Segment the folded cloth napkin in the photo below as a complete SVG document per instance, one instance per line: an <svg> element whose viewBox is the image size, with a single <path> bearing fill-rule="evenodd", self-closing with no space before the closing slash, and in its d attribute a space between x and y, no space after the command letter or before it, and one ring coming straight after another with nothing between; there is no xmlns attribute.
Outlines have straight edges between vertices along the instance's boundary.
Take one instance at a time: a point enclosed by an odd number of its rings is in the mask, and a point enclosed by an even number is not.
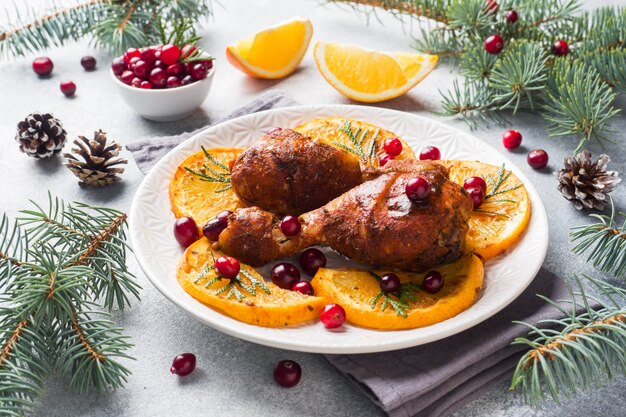
<svg viewBox="0 0 626 417"><path fill-rule="evenodd" d="M191 132L186 132L175 136L150 137L142 138L125 146L132 154L140 170L146 174L151 167L168 152L182 142L192 136L207 128L209 126L204 126ZM300 104L279 90L272 90L260 96L246 105L236 110L223 119L218 121L216 124L228 120L245 115L275 108L292 106Z"/></svg>
<svg viewBox="0 0 626 417"><path fill-rule="evenodd" d="M542 270L524 293L505 309L486 321L464 332L433 343L399 351L356 355L326 355L327 360L359 387L363 392L392 417L398 416L409 417L444 416L461 407L487 390L510 377L524 347L510 345L512 340L527 333L527 327L512 324L512 319L534 323L544 319L561 318L562 314L554 307L534 295L541 294L553 299L567 298L569 294L563 282L548 271ZM141 139L127 146L144 174L166 153L183 141L206 127L193 131L174 136ZM224 120L264 110L298 104L280 91L270 91L230 114Z"/></svg>

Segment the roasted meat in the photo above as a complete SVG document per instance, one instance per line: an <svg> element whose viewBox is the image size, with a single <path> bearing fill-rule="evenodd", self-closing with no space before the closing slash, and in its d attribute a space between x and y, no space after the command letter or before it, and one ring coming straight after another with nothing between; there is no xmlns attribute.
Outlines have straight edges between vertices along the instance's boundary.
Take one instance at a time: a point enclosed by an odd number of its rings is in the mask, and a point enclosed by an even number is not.
<svg viewBox="0 0 626 417"><path fill-rule="evenodd" d="M465 238L468 228L468 220L473 207L471 199L462 187L448 180L448 172L444 166L429 161L402 160L390 162L378 172L378 176L355 187L321 207L300 216L302 231L296 236L289 238L282 233L276 216L257 207L239 209L229 217L227 227L220 235L217 245L220 250L246 263L256 266L293 254L309 246L316 245L328 246L357 262L411 271L423 271L436 265L456 260L463 254ZM420 203L411 202L406 195L405 188L408 180L420 175L430 183L431 189L427 199Z"/></svg>
<svg viewBox="0 0 626 417"><path fill-rule="evenodd" d="M231 169L231 183L234 190L243 203L249 206L256 206L275 213L297 215L316 209L361 183L362 175L358 159L345 150L312 140L290 129L285 129L272 132L263 136L246 149L239 155Z"/></svg>

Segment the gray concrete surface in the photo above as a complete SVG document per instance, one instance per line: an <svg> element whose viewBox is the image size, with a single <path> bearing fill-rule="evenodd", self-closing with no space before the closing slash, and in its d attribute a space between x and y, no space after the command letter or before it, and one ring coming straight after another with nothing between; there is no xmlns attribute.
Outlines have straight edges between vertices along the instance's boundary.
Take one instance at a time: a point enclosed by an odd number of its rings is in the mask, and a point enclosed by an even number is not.
<svg viewBox="0 0 626 417"><path fill-rule="evenodd" d="M160 124L143 120L126 107L113 88L108 72L109 54L91 49L86 41L48 51L56 66L51 79L39 80L30 69L31 57L0 62L0 210L14 214L30 200L45 201L48 190L68 200L79 200L127 210L142 176L131 160L121 184L102 190L82 190L58 158L37 162L20 153L13 139L16 122L34 110L52 112L61 119L71 136L88 135L100 127L119 143L128 143L141 136L172 134L197 128L218 119L268 89L281 88L303 104L351 103L329 87L316 70L310 50L296 74L283 80L263 81L250 79L232 68L225 60L224 49L227 44L265 26L296 15L310 17L315 27L314 39L356 43L382 49L410 50L411 38L391 17L382 13L367 26L364 17L310 0L232 1L217 6L214 19L204 26L202 46L219 57L213 90L200 110L181 122ZM125 388L109 394L83 396L69 390L62 381L53 377L47 385L38 410L40 416L306 416L374 416L383 414L318 355L289 352L256 345L224 335L201 324L170 304L144 277L132 259L131 265L143 287L141 303L115 318L132 334L134 345L132 353L138 360L128 364L133 373ZM568 280L576 272L592 272L581 258L571 255L566 231L570 226L587 222L586 215L577 212L558 193L552 171L560 168L563 157L576 147L573 139L548 138L540 117L527 114L516 118L513 126L524 133L524 150L512 155L512 159L523 169L539 190L548 210L551 241L545 267ZM590 416L617 417L626 415L625 378L620 377L601 388L579 393L562 405L546 402L536 409L527 406L503 384L457 412L454 416ZM438 89L450 87L450 68L440 67L422 83L405 96L379 105L434 118L439 105ZM273 364L283 358L294 358L304 369L302 384L289 391L274 385L271 374ZM169 374L170 359L186 350L198 355L198 368L193 376L181 380ZM626 174L625 117L620 116L616 122L618 144L607 148L613 159L610 167ZM552 159L545 172L534 172L525 162L525 150L537 147L546 149ZM58 83L63 79L72 79L79 85L76 97L68 100L59 92ZM474 133L483 140L498 145L504 129L494 127ZM84 54L93 54L98 60L98 71L87 73L82 70L78 61ZM619 207L626 208L625 183L614 194ZM620 0L587 2L591 6L620 3ZM449 124L468 129L460 120L449 120ZM626 108L626 98L620 97L618 105ZM600 153L598 146L592 146L593 153ZM36 6L44 1L29 1Z"/></svg>

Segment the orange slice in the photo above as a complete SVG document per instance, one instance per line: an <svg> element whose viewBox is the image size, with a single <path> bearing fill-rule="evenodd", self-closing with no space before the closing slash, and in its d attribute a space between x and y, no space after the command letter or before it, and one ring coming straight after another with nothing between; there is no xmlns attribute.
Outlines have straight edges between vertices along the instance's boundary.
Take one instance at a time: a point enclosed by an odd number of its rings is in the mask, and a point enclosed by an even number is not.
<svg viewBox="0 0 626 417"><path fill-rule="evenodd" d="M270 282L265 283L264 279L251 267L241 263L241 271L235 284L227 279L218 279L215 270L210 268L213 264L214 260L223 254L211 250L209 242L206 238L202 238L186 249L177 272L177 279L182 288L194 298L242 322L265 327L282 327L296 325L318 319L321 310L325 304L325 300L320 297L306 295L299 292L281 289Z"/></svg>
<svg viewBox="0 0 626 417"><path fill-rule="evenodd" d="M354 154L361 159L362 165L371 166L379 166L379 158L385 154L383 146L386 139L395 137L401 140L403 146L402 151L395 159L414 159L415 155L411 147L402 139L392 132L383 129L379 127L365 122L339 117L329 117L316 119L300 125L293 129L305 136L309 136L314 140L343 148Z"/></svg>
<svg viewBox="0 0 626 417"><path fill-rule="evenodd" d="M296 18L290 21L273 26L259 32L226 48L226 56L231 64L243 72L253 77L271 79L282 78L292 73L300 63L308 48L313 32L312 24L308 19Z"/></svg>
<svg viewBox="0 0 626 417"><path fill-rule="evenodd" d="M482 261L476 255L470 255L452 263L437 268L444 278L444 285L438 293L431 294L419 289L425 274L399 272L403 298L392 295L385 296L381 292L378 280L368 271L320 269L312 281L316 294L342 306L346 312L346 320L354 325L383 330L410 329L430 325L450 318L469 308L474 302L482 285L484 273ZM386 272L378 271L379 276Z"/></svg>
<svg viewBox="0 0 626 417"><path fill-rule="evenodd" d="M469 177L478 176L483 178L487 183L487 189L486 198L482 206L473 212L469 222L469 229L467 237L467 248L477 253L487 260L501 254L517 242L528 225L531 213L531 207L528 194L522 182L512 173L503 166L499 167L475 161L439 161L449 169L451 180L461 185Z"/></svg>
<svg viewBox="0 0 626 417"><path fill-rule="evenodd" d="M192 217L201 228L208 220L212 219L220 212L227 209L232 211L239 206L239 200L230 186L230 163L236 159L242 149L236 148L214 148L196 153L184 160L177 169L170 183L169 192L170 201L172 210L177 218L185 216Z"/></svg>
<svg viewBox="0 0 626 417"><path fill-rule="evenodd" d="M340 44L319 41L315 46L314 55L318 69L327 82L341 93L351 99L362 102L379 102L401 96L420 82L435 68L438 58L434 55L427 55L404 52L393 52L389 53L365 49L354 45Z"/></svg>

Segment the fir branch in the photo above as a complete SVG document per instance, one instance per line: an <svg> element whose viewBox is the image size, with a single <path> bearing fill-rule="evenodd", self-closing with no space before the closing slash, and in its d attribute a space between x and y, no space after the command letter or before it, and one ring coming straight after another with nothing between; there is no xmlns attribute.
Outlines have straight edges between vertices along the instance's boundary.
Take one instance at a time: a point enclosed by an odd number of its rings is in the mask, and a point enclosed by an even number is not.
<svg viewBox="0 0 626 417"><path fill-rule="evenodd" d="M343 125L340 129L350 140L351 146L349 146L339 142L334 142L333 144L353 154L366 164L372 164L375 156L375 152L378 144L377 142L379 133L379 128L370 135L371 132L367 129L363 129L359 126L355 131L352 127L352 123L348 120L344 120ZM364 147L367 140L371 144L367 150Z"/></svg>
<svg viewBox="0 0 626 417"><path fill-rule="evenodd" d="M368 8L380 8L393 14L410 15L413 17L422 17L439 21L445 23L447 20L445 10L448 6L450 2L446 0L326 0L327 3L336 4L345 4L358 10L360 6L367 6Z"/></svg>
<svg viewBox="0 0 626 417"><path fill-rule="evenodd" d="M218 193L229 191L232 187L230 177L230 169L216 159L202 146L202 150L207 160L212 166L203 163L201 171L197 171L188 167L184 167L184 169L193 175L197 176L201 181L223 183L225 186L213 192Z"/></svg>
<svg viewBox="0 0 626 417"><path fill-rule="evenodd" d="M384 312L387 308L390 305L398 316L405 318L408 317L407 312L410 308L411 303L417 300L415 293L417 291L421 288L419 284L411 283L401 283L399 290L394 294L390 294L383 291L382 290L374 296L370 302L371 309L375 309L379 305L380 310ZM372 271L367 271L376 281L380 282L381 278L378 274Z"/></svg>
<svg viewBox="0 0 626 417"><path fill-rule="evenodd" d="M494 121L501 126L507 121L497 112L502 104L495 99L494 91L488 88L484 82L465 79L462 88L457 80L453 81L453 87L446 93L440 91L442 98L442 103L443 111L440 115L451 116L460 115L467 124L473 129L477 128L480 125L487 125L490 121Z"/></svg>

